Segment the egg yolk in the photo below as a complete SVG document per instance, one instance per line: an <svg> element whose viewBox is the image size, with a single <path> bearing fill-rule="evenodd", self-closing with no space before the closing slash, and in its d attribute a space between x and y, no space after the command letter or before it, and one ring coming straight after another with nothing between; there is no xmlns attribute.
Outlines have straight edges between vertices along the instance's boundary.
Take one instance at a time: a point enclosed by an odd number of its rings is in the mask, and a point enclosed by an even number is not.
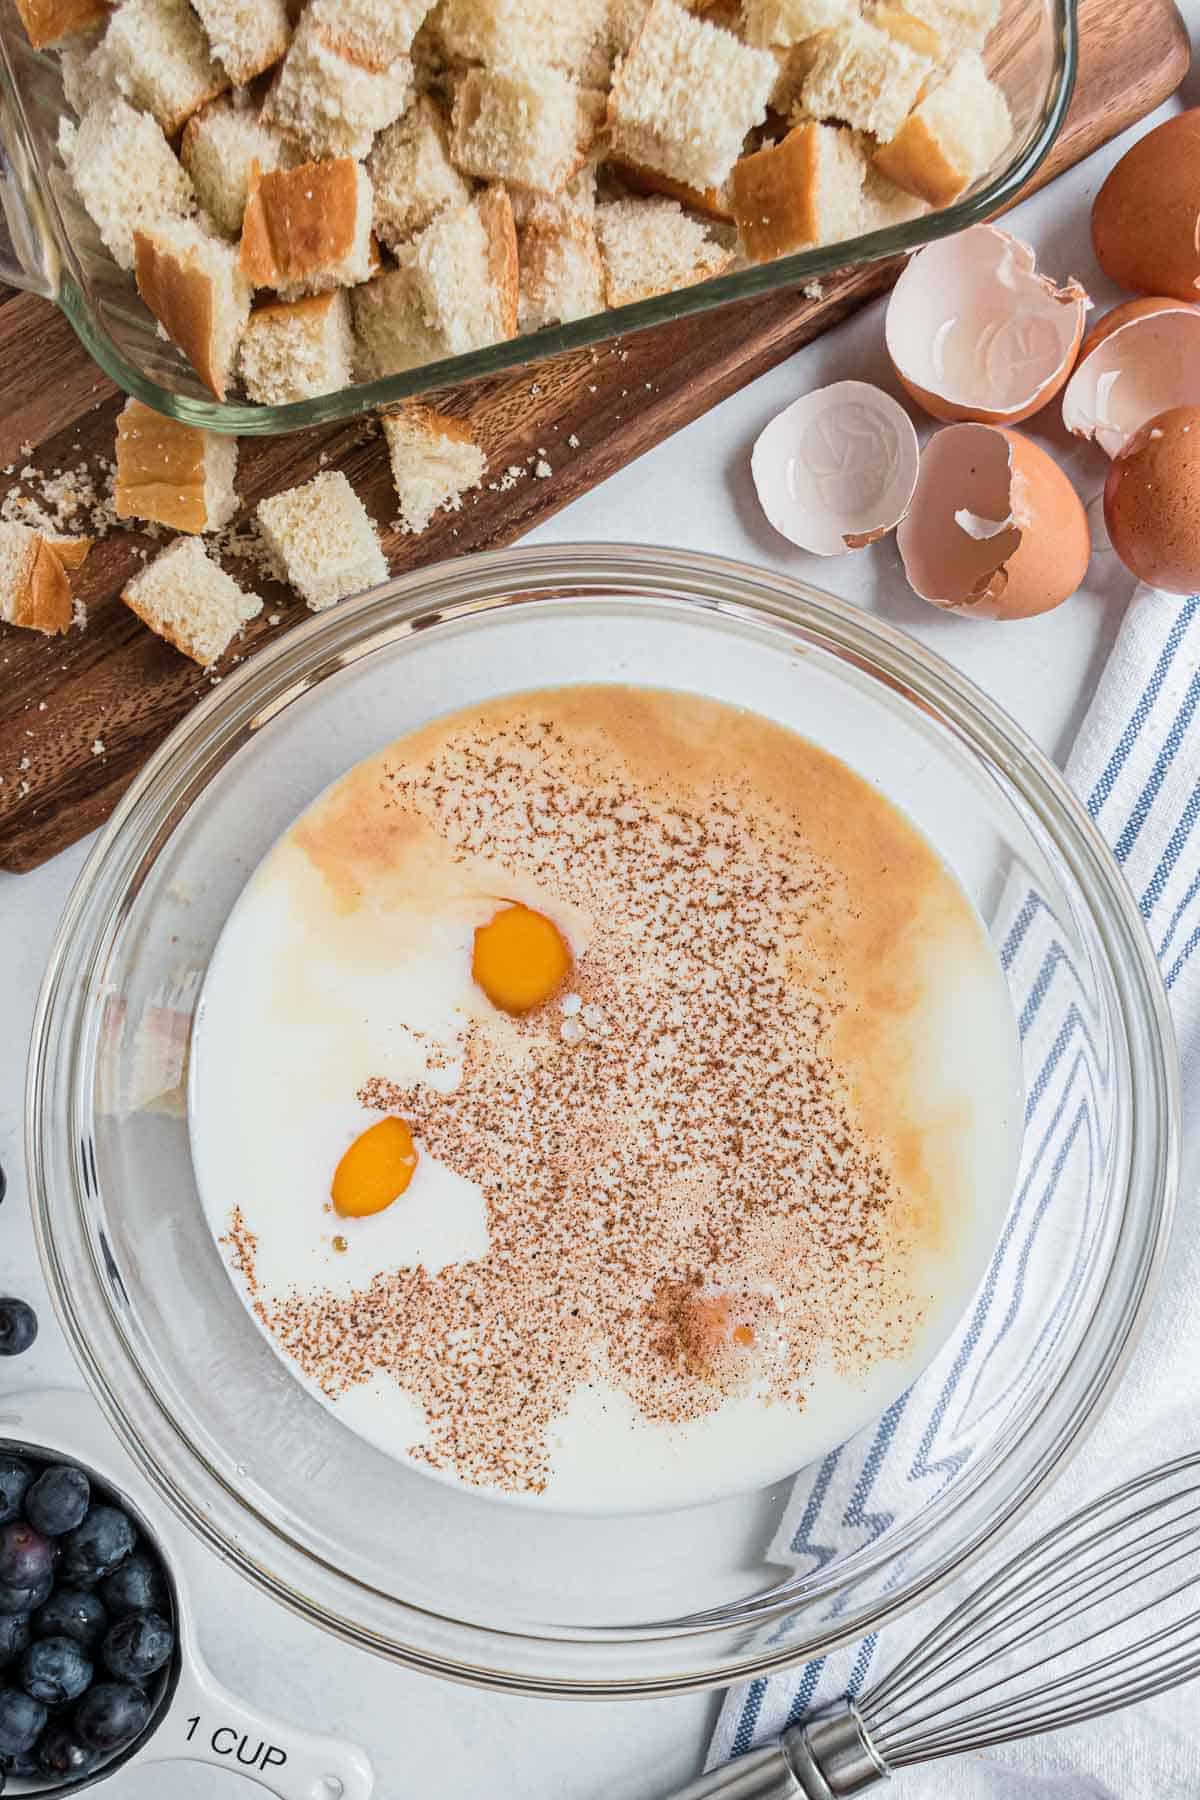
<svg viewBox="0 0 1200 1800"><path fill-rule="evenodd" d="M345 1217L366 1217L385 1210L407 1189L417 1165L417 1154L409 1126L400 1118L388 1116L366 1130L350 1145L339 1162L331 1183L331 1196L336 1213Z"/></svg>
<svg viewBox="0 0 1200 1800"><path fill-rule="evenodd" d="M565 980L571 965L570 952L560 932L550 919L521 903L504 907L486 924L475 930L472 966L473 977L496 1007L511 1014L524 1014L549 999Z"/></svg>

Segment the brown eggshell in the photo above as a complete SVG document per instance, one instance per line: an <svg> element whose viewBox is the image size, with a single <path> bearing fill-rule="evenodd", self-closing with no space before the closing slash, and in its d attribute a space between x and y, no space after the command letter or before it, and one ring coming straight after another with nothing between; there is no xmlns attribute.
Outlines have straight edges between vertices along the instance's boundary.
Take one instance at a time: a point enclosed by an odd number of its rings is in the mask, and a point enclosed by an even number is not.
<svg viewBox="0 0 1200 1800"><path fill-rule="evenodd" d="M885 342L894 370L905 391L932 416L945 422L1016 423L1039 411L1067 383L1083 334L1089 296L1073 277L1062 286L1037 273L1035 253L1029 245L992 225L978 225L925 247L912 258L893 289L885 317Z"/></svg>
<svg viewBox="0 0 1200 1800"><path fill-rule="evenodd" d="M1129 569L1144 582L1168 592L1188 594L1200 591L1200 406L1171 408L1145 424L1110 465L1104 496L1105 521L1114 550Z"/></svg>
<svg viewBox="0 0 1200 1800"><path fill-rule="evenodd" d="M1143 423L1171 406L1200 403L1200 307L1173 298L1155 297L1121 304L1103 317L1084 340L1076 366L1062 396L1063 424L1075 435L1095 441L1110 457L1118 454Z"/></svg>
<svg viewBox="0 0 1200 1800"><path fill-rule="evenodd" d="M1193 109L1165 121L1133 145L1111 171L1096 197L1092 214L1092 237L1097 258L1106 273L1118 284L1144 292L1194 301L1200 299L1200 109Z"/></svg>
<svg viewBox="0 0 1200 1800"><path fill-rule="evenodd" d="M1077 368L1102 343L1115 332L1139 320L1179 309L1182 303L1174 297L1154 296L1121 303L1102 316L1086 334L1080 348L1076 364Z"/></svg>
<svg viewBox="0 0 1200 1800"><path fill-rule="evenodd" d="M1086 572L1091 549L1085 509L1064 473L1041 448L1018 432L975 422L947 426L930 439L922 454L921 474L908 516L898 530L898 544L910 585L921 598L967 617L1006 620L1029 618L1059 606L1078 588Z"/></svg>

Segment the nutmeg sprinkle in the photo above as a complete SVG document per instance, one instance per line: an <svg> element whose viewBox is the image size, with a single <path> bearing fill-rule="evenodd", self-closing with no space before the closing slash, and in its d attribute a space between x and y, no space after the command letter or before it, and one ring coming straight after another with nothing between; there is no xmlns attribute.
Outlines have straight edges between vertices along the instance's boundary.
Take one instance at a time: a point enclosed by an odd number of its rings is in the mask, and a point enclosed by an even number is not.
<svg viewBox="0 0 1200 1800"><path fill-rule="evenodd" d="M364 1108L408 1120L424 1159L435 1159L481 1187L491 1243L485 1255L431 1272L420 1266L385 1270L356 1292L265 1294L254 1285L255 1241L242 1222L231 1231L237 1262L277 1343L332 1400L384 1372L425 1407L426 1435L410 1454L469 1483L516 1492L541 1492L552 1469L555 1423L580 1383L607 1383L627 1395L647 1419L669 1427L700 1420L738 1392L799 1408L819 1366L852 1375L882 1357L904 1356L923 1312L908 1272L914 1227L884 1143L862 1124L832 1039L847 1000L837 949L865 901L843 871L816 854L798 813L739 773L736 756L640 758L585 705L548 695L503 703L400 744L378 765L358 852L371 838L392 875L415 817L468 869L485 862L535 886L546 914L586 918L590 931L570 973L570 990L529 1015L467 1024L456 1089L397 1085L382 1068L358 1094Z"/></svg>

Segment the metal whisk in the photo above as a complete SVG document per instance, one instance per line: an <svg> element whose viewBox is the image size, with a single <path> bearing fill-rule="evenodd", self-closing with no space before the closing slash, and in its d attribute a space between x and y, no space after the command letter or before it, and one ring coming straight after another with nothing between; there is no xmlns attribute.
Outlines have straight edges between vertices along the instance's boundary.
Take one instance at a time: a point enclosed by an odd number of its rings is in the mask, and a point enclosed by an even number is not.
<svg viewBox="0 0 1200 1800"><path fill-rule="evenodd" d="M774 1743L690 1784L674 1800L829 1800L858 1793L896 1769L1062 1728L1134 1703L1200 1675L1200 1454L1149 1471L1063 1521L985 1580L980 1590L947 1617L871 1690L786 1730Z"/></svg>

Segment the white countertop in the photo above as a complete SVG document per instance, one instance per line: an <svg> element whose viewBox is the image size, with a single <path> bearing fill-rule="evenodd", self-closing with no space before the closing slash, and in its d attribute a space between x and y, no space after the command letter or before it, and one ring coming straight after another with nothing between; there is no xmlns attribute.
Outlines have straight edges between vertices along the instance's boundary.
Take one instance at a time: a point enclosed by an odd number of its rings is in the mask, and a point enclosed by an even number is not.
<svg viewBox="0 0 1200 1800"><path fill-rule="evenodd" d="M217 1675L252 1704L362 1742L375 1761L380 1797L410 1800L652 1800L698 1771L717 1696L622 1704L543 1702L495 1697L410 1674L341 1645L275 1607L197 1544L188 1543L186 1559L202 1643ZM1004 705L1052 756L1064 754L1106 656L1132 582L1110 554L1096 556L1086 587L1056 613L1023 624L1002 626L941 615L908 593L892 543L832 562L805 556L776 536L758 511L749 475L749 450L760 428L778 409L808 389L844 377L875 380L895 392L882 350L881 302L792 358L557 516L530 541L601 540L670 543L748 560L822 585L909 631L954 663ZM0 1221L0 1291L20 1293L38 1308L42 1331L31 1353L3 1366L0 1390L80 1383L40 1279L25 1202L21 1129L25 1059L37 988L60 910L88 851L84 843L28 876L0 876L0 1158L10 1181ZM1094 265L1088 237L1089 204L1105 173L1144 125L1077 168L1011 216L1010 227L1033 242L1048 273L1079 276L1102 311L1118 298ZM157 1768L119 1774L104 1791L119 1800L234 1800L236 1776L180 1764L166 1777ZM1053 408L1025 427L1061 455L1086 501L1101 490L1105 458L1066 439ZM1200 103L1200 68L1196 64L1182 97L1163 111ZM1200 42L1200 0L1180 0L1195 42ZM904 1789L919 1795L919 1774Z"/></svg>

